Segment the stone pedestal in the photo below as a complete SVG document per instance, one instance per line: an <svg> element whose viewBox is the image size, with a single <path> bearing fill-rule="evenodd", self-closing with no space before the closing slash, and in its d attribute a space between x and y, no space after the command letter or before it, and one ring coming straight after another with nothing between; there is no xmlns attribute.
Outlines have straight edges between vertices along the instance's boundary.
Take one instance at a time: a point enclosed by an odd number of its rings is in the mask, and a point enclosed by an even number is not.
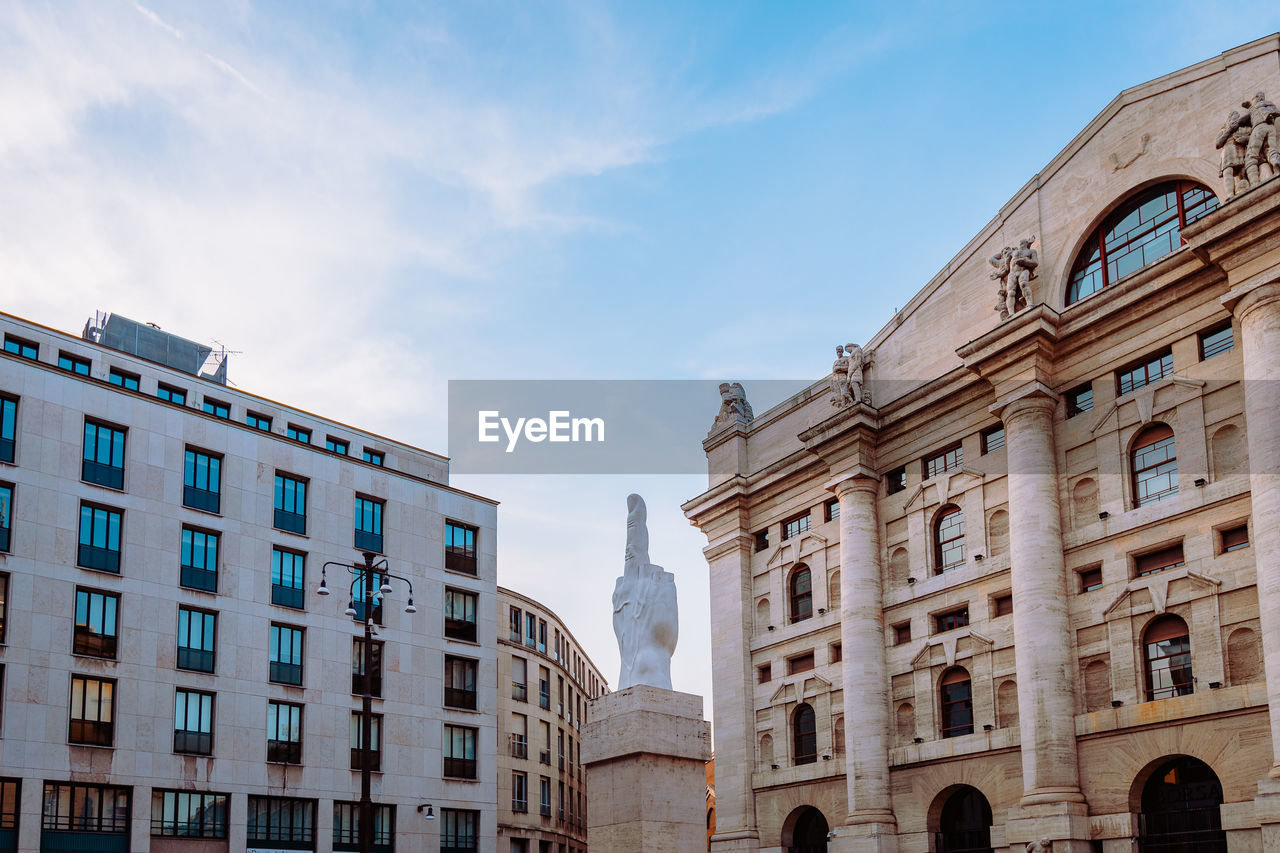
<svg viewBox="0 0 1280 853"><path fill-rule="evenodd" d="M593 700L580 747L590 804L588 810L588 847L595 853L690 853L707 849L705 762L711 757L710 724L702 718L703 697L640 684Z"/></svg>

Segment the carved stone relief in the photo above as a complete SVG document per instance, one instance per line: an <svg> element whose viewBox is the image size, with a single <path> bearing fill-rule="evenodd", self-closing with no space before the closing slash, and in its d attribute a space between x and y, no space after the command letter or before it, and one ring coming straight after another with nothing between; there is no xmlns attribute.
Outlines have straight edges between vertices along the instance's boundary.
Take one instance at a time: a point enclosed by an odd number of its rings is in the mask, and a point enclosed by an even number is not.
<svg viewBox="0 0 1280 853"><path fill-rule="evenodd" d="M1039 264L1038 252L1031 247L1035 239L1034 236L1021 239L1017 248L1005 246L1000 253L988 259L994 270L989 277L998 283L997 301L994 310L999 313L1001 320L1007 320L1016 313L1035 304L1030 282L1036 278Z"/></svg>

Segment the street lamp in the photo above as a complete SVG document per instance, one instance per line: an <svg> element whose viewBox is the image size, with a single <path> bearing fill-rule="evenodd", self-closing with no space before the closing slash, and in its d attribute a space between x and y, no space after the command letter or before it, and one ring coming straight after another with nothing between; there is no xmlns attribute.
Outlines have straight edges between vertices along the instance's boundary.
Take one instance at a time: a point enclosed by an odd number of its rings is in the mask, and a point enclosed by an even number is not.
<svg viewBox="0 0 1280 853"><path fill-rule="evenodd" d="M361 794L359 803L358 842L360 853L371 853L373 842L373 804L371 798L372 729L372 641L375 635L373 628L374 574L378 573L382 579L376 593L383 598L395 591L388 581L394 579L402 581L408 586L409 596L405 609L405 613L415 613L412 582L405 577L388 573L386 559L375 564L375 553L363 552L364 562L350 564L333 561L327 562L322 566L322 575L317 595L328 596L330 592L327 586L327 568L331 566L344 568L352 575L349 604L345 614L353 618L359 615L354 607L357 584L361 592L364 609L364 639L361 658L362 670L362 712L360 742L361 770Z"/></svg>

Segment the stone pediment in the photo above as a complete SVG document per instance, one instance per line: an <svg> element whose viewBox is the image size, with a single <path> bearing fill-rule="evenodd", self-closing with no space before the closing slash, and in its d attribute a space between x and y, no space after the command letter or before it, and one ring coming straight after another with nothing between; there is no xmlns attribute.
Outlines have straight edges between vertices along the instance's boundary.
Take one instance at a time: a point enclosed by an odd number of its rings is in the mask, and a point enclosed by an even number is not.
<svg viewBox="0 0 1280 853"><path fill-rule="evenodd" d="M924 668L930 665L931 651L935 646L943 649L947 666L954 666L958 658L957 648L959 640L966 637L970 638L972 646L989 648L993 646L993 641L984 635L970 629L962 629L948 632L942 635L925 640L916 656L912 660L913 668L918 669ZM974 648L964 656L971 657L978 650Z"/></svg>
<svg viewBox="0 0 1280 853"><path fill-rule="evenodd" d="M1194 584L1215 593L1221 585L1221 581L1183 567L1184 568L1166 570L1155 574L1130 580L1126 587L1104 611L1104 617L1109 616L1130 600L1132 595L1141 590L1146 590L1150 596L1152 605L1157 614L1165 613L1168 601L1168 588L1173 581L1185 578Z"/></svg>
<svg viewBox="0 0 1280 853"><path fill-rule="evenodd" d="M807 673L801 676L783 682L770 698L770 704L776 704L788 702L798 703L806 699L830 692L833 686L831 682L815 674Z"/></svg>
<svg viewBox="0 0 1280 853"><path fill-rule="evenodd" d="M1145 424L1150 423L1157 412L1163 412L1176 407L1177 401L1172 401L1156 409L1156 397L1158 392L1179 387L1194 389L1196 393L1202 393L1206 383L1202 380L1196 380L1179 377L1175 375L1153 383L1135 392L1113 400L1098 416L1090 430L1096 433L1112 415L1118 412L1123 405L1135 405L1140 423Z"/></svg>
<svg viewBox="0 0 1280 853"><path fill-rule="evenodd" d="M961 494L974 486L985 482L985 474L964 467L940 474L920 484L907 500L904 508L910 510L917 501L921 500L921 507L929 502L923 499L927 489L932 488L937 492L937 503L943 504L948 502L952 495Z"/></svg>
<svg viewBox="0 0 1280 853"><path fill-rule="evenodd" d="M821 535L811 532L806 532L800 536L779 545L767 562L768 569L774 569L787 565L800 562L809 555L821 552L828 546L828 540Z"/></svg>

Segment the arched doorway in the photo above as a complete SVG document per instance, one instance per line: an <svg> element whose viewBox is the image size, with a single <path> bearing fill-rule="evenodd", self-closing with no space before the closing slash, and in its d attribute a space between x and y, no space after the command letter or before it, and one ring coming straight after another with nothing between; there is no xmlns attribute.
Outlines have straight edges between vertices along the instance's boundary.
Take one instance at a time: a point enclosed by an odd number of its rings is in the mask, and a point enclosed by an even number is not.
<svg viewBox="0 0 1280 853"><path fill-rule="evenodd" d="M782 836L783 848L787 853L826 853L829 826L822 812L811 806L805 806L795 810L785 823Z"/></svg>
<svg viewBox="0 0 1280 853"><path fill-rule="evenodd" d="M1220 805L1223 801L1222 785L1214 772L1205 762L1189 756L1180 756L1160 764L1145 782L1141 794L1140 847L1143 853L1227 853L1226 839L1221 823Z"/></svg>
<svg viewBox="0 0 1280 853"><path fill-rule="evenodd" d="M938 831L935 836L935 848L938 853L992 853L990 838L990 829L992 821L992 812L988 801L980 791L970 786L963 785L957 787L943 804L939 818Z"/></svg>

